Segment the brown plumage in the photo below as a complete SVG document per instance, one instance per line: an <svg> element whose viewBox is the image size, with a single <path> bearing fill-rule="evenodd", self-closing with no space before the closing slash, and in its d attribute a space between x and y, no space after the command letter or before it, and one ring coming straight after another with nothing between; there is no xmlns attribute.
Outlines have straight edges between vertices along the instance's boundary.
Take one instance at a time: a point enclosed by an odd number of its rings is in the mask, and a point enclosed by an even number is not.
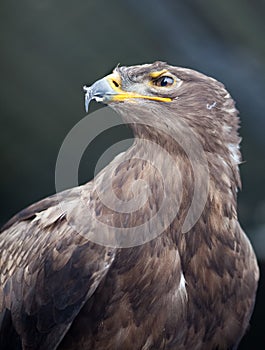
<svg viewBox="0 0 265 350"><path fill-rule="evenodd" d="M171 349L235 349L248 326L254 303L259 272L253 250L237 219L236 193L240 183L238 167L240 161L237 112L232 99L222 84L213 79L192 70L170 66L162 62L130 67L117 67L112 74L95 83L86 93L87 105L93 98L108 104L118 112L131 127L136 138L135 143L124 153L118 156L89 183L43 200L22 211L5 225L0 236L0 349L95 349L99 350L128 349L138 350ZM136 180L143 180L149 189L148 196L139 209L125 212L115 210L115 202L124 201L124 205L135 196L143 196L143 187L131 187ZM206 200L197 219L200 201L192 208L190 228L183 230L198 183L202 188L207 173ZM152 237L154 226L140 230L134 229L154 217L162 233ZM203 166L199 160L201 155L198 149L192 149L192 134L201 145L206 162ZM105 245L94 243L101 234L112 244ZM98 193L105 194L114 207L105 205ZM112 184L113 192L109 194L106 179ZM169 164L162 150L166 151L171 160ZM127 227L131 229L129 239L126 233ZM164 195L167 205L162 207Z"/></svg>

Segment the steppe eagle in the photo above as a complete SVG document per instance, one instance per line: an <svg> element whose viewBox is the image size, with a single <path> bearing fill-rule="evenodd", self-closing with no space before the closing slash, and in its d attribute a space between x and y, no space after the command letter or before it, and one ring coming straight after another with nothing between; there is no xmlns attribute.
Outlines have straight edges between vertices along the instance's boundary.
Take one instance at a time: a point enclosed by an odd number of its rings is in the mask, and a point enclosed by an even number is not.
<svg viewBox="0 0 265 350"><path fill-rule="evenodd" d="M237 112L233 100L222 84L214 79L193 70L171 66L163 62L118 68L109 75L99 80L90 87L86 87L86 108L92 99L107 104L121 115L124 120L133 130L135 141L127 151L119 155L90 182L42 200L19 213L2 228L0 239L0 349L44 350L63 349L115 350L200 349L235 349L247 329L253 308L259 273L256 258L248 239L241 228L237 216L237 190L240 186L239 165L240 159ZM96 240L100 236L104 237L101 243Z"/></svg>

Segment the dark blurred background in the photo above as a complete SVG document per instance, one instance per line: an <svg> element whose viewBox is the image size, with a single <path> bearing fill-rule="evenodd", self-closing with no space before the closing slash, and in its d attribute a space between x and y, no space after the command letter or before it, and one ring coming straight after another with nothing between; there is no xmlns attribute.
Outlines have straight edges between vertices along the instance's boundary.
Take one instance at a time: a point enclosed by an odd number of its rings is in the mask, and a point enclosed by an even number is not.
<svg viewBox="0 0 265 350"><path fill-rule="evenodd" d="M265 300L264 296L265 246L265 139L264 135L265 125L264 113L265 109L265 0L244 1L190 0L183 1L177 0L144 0L140 1L126 0L109 1L67 0L47 1L33 0L1 0L0 7L1 74L0 79L1 123L0 133L1 155L1 207L0 224L4 223L14 213L33 202L55 192L54 171L59 148L67 133L84 115L82 86L93 82L111 71L116 64L128 65L163 60L171 64L192 68L214 77L223 82L236 101L241 117L242 152L245 162L241 166L243 189L239 196L239 213L241 222L256 250L261 270L261 278L257 301L249 330L239 349L265 349ZM85 173L80 175L84 182L93 176L93 166L102 151L102 142L121 138L127 131L119 128L106 138L102 137L90 148L88 167L82 166ZM92 110L99 107L92 105Z"/></svg>

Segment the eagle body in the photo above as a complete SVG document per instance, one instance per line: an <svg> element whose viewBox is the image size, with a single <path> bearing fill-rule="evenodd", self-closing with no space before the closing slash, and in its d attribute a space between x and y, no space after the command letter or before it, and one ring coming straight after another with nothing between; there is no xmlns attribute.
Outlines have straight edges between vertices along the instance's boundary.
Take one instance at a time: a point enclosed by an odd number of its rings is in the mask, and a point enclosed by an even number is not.
<svg viewBox="0 0 265 350"><path fill-rule="evenodd" d="M232 99L221 83L195 71L171 66L161 62L139 66L117 67L112 74L98 81L86 90L87 106L92 98L107 104L119 113L134 132L135 142L127 151L119 155L90 182L45 199L20 212L3 227L0 239L0 349L39 349L95 349L99 350L130 349L136 350L175 349L235 349L246 331L253 308L259 274L255 254L238 221L236 197L240 181L238 166L240 160L237 113Z"/></svg>

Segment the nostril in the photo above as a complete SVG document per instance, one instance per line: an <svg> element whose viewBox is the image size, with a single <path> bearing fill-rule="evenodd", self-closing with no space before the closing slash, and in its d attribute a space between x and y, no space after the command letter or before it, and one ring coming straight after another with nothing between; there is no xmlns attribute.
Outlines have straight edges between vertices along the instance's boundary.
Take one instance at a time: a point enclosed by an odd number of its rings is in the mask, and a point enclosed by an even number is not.
<svg viewBox="0 0 265 350"><path fill-rule="evenodd" d="M112 80L112 81L115 86L115 87L119 87L119 83L114 80Z"/></svg>

